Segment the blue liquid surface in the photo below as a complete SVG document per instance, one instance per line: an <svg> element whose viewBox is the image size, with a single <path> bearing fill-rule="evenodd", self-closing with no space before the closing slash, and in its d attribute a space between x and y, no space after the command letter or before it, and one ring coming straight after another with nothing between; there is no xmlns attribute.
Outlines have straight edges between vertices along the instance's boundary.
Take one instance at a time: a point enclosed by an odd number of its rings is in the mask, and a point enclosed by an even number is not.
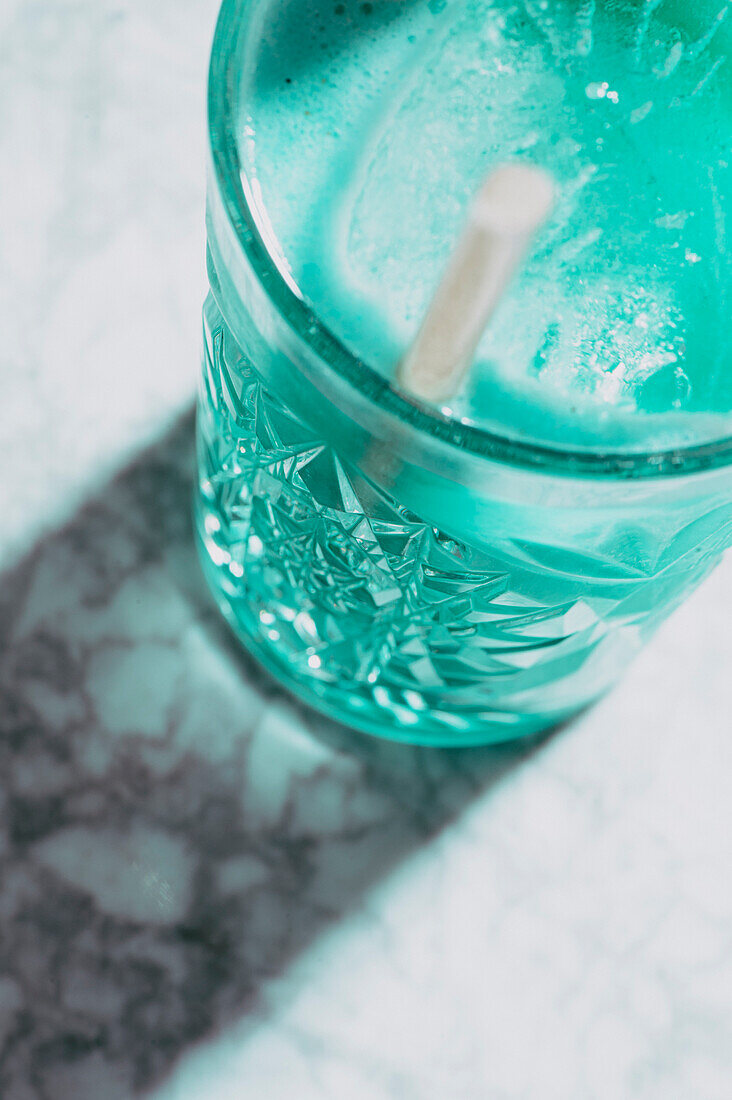
<svg viewBox="0 0 732 1100"><path fill-rule="evenodd" d="M255 188L263 231L286 275L348 348L388 376L414 336L465 215L466 206L487 171L504 160L528 160L549 169L558 181L558 206L484 337L467 383L449 404L455 416L515 437L554 444L625 449L657 449L713 440L729 433L732 396L729 330L730 261L727 249L731 148L729 37L722 4L703 3L690 12L671 1L601 3L560 0L470 0L464 3L347 0L324 8L310 0L276 0L259 6L260 32L254 79L242 88L241 152Z"/></svg>

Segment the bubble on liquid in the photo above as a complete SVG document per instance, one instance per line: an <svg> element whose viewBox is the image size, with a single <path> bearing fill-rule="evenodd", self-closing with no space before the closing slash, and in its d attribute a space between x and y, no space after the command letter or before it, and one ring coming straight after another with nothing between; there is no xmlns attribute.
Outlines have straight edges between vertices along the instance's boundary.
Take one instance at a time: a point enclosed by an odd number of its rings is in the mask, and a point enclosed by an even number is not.
<svg viewBox="0 0 732 1100"><path fill-rule="evenodd" d="M611 103L616 104L619 102L620 96L618 91L610 87L609 82L605 81L600 82L594 81L586 85L585 92L588 99L595 100L607 99Z"/></svg>

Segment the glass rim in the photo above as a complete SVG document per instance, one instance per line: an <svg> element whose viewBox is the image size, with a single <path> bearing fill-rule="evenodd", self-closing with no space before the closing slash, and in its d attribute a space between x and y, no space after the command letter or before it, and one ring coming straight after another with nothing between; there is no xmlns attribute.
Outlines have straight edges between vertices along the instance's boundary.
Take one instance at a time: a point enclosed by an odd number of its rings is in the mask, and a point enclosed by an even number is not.
<svg viewBox="0 0 732 1100"><path fill-rule="evenodd" d="M732 434L704 443L652 451L620 451L611 449L565 448L515 438L456 419L409 396L344 345L286 279L264 239L255 210L248 199L241 179L247 176L239 157L235 133L236 84L231 69L238 43L237 18L250 7L252 0L223 0L214 35L208 84L208 136L216 182L225 212L238 243L275 310L298 336L332 371L375 405L420 433L467 454L516 467L555 474L609 478L661 478L702 473L732 464Z"/></svg>

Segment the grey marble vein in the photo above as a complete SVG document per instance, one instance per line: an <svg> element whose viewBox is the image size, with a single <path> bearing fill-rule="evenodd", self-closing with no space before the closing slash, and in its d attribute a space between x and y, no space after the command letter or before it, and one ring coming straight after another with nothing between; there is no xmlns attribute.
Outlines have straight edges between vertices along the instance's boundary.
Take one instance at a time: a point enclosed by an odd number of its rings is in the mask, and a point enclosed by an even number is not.
<svg viewBox="0 0 732 1100"><path fill-rule="evenodd" d="M526 748L489 753L429 753L371 741L296 709L279 688L238 651L201 585L190 528L192 429L189 417L90 502L73 521L0 580L0 734L3 846L0 862L0 1020L0 1095L10 1100L32 1095L47 1100L106 1100L108 1087L133 1097L160 1079L188 1046L250 1010L262 981L272 977L408 852L427 841L469 801L531 752Z"/></svg>

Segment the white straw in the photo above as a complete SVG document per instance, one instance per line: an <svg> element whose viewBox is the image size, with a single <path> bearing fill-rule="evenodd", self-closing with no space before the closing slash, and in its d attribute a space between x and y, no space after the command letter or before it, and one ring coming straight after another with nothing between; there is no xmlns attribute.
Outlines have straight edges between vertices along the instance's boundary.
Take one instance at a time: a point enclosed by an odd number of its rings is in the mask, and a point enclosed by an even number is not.
<svg viewBox="0 0 732 1100"><path fill-rule="evenodd" d="M471 205L467 221L412 347L401 362L397 376L399 384L413 395L429 401L445 401L455 394L472 363L479 341L537 231L549 217L554 201L553 180L544 170L525 164L505 164L488 176Z"/></svg>

